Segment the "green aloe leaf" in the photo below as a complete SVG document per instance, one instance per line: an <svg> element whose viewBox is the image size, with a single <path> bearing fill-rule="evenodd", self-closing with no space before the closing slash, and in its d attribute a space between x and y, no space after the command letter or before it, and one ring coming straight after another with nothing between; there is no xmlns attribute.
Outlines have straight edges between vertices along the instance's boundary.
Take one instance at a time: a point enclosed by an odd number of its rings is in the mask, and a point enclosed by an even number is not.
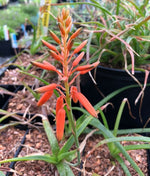
<svg viewBox="0 0 150 176"><path fill-rule="evenodd" d="M58 142L54 134L54 132L51 126L47 117L43 116L42 115L42 120L44 129L46 133L47 137L51 147L53 155L57 155L59 151L59 147Z"/></svg>
<svg viewBox="0 0 150 176"><path fill-rule="evenodd" d="M77 150L71 150L73 151L66 152L58 155L58 161L62 161L64 159L68 161L69 162L73 160L74 158L75 160Z"/></svg>
<svg viewBox="0 0 150 176"><path fill-rule="evenodd" d="M68 164L64 163L65 162L61 162L55 166L57 167L57 168L60 175L61 176L74 176L74 175L71 169Z"/></svg>
<svg viewBox="0 0 150 176"><path fill-rule="evenodd" d="M140 176L144 176L143 172L141 170L137 165L132 159L129 155L125 150L123 146L118 142L116 141L119 140L118 138L114 138L114 136L108 129L104 127L98 119L93 118L91 122L89 123L93 126L97 128L102 131L103 135L108 137L109 138L113 138L113 140L111 141L111 139L107 139L105 140L109 140L112 142L114 142L114 143L118 149L119 151L120 149L120 151L131 164L132 166ZM144 138L143 136L143 140L147 140L147 141L150 140L150 139ZM130 138L126 139L126 138L122 140L127 140ZM134 136L134 140L136 139ZM113 141L114 139L115 141ZM115 155L114 157L116 157ZM125 169L124 171L126 171ZM133 138L132 139L133 141Z"/></svg>
<svg viewBox="0 0 150 176"><path fill-rule="evenodd" d="M13 158L0 161L0 164L9 162L18 161L25 161L36 160L40 160L53 164L57 164L57 158L48 154L31 154L33 155L28 155L23 157Z"/></svg>
<svg viewBox="0 0 150 176"><path fill-rule="evenodd" d="M49 85L49 83L43 79L38 77L38 76L28 73L29 72L19 70L19 72L30 76L35 78L42 82L46 85Z"/></svg>

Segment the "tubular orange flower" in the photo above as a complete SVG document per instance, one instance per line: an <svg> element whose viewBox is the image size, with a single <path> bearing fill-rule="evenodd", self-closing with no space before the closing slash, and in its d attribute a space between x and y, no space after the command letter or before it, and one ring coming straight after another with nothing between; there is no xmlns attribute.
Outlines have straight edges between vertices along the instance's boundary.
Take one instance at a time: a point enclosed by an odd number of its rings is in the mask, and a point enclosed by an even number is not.
<svg viewBox="0 0 150 176"><path fill-rule="evenodd" d="M74 95L73 95L76 99L80 100L79 101L83 106L92 116L97 117L97 112L96 111L85 96L81 93L76 91L73 92Z"/></svg>
<svg viewBox="0 0 150 176"><path fill-rule="evenodd" d="M66 32L67 31L68 34L70 32L72 25L72 21L67 28Z"/></svg>
<svg viewBox="0 0 150 176"><path fill-rule="evenodd" d="M48 68L54 68L50 70L53 71L57 72L57 74L62 75L62 73L56 69L57 68L53 66L53 65L46 61L43 61L44 64L48 66L50 67Z"/></svg>
<svg viewBox="0 0 150 176"><path fill-rule="evenodd" d="M60 141L61 141L63 137L64 133L65 119L65 111L62 107L57 113L56 116L56 136L59 142Z"/></svg>
<svg viewBox="0 0 150 176"><path fill-rule="evenodd" d="M78 99L75 95L77 91L77 88L74 86L72 86L71 89L71 96L74 102L77 103L78 101Z"/></svg>
<svg viewBox="0 0 150 176"><path fill-rule="evenodd" d="M49 99L52 95L53 94L53 90L51 91L45 92L38 102L37 105L37 106L41 106L42 105L49 100Z"/></svg>
<svg viewBox="0 0 150 176"><path fill-rule="evenodd" d="M43 69L51 71L56 71L57 70L56 67L49 63L45 61L42 62L44 63L40 63L38 62L32 61L31 64Z"/></svg>
<svg viewBox="0 0 150 176"><path fill-rule="evenodd" d="M61 23L59 23L59 28L62 35L63 37L65 34L65 30Z"/></svg>
<svg viewBox="0 0 150 176"><path fill-rule="evenodd" d="M56 115L60 109L63 108L63 103L64 105L63 98L62 96L61 96L57 98L56 107Z"/></svg>
<svg viewBox="0 0 150 176"><path fill-rule="evenodd" d="M87 71L87 72L91 70L97 66L98 66L99 62L98 60L97 62L96 62L92 64L81 66L79 66L74 70L78 71ZM82 73L83 72L81 72L81 73Z"/></svg>
<svg viewBox="0 0 150 176"><path fill-rule="evenodd" d="M75 54L79 52L87 43L87 40L86 40L80 44L74 51L73 53Z"/></svg>
<svg viewBox="0 0 150 176"><path fill-rule="evenodd" d="M57 51L58 53L58 51L55 46L43 40L41 40L43 44L49 48L50 50Z"/></svg>
<svg viewBox="0 0 150 176"><path fill-rule="evenodd" d="M54 91L52 90L56 89L57 86L60 86L55 83L52 83L52 84L45 86L35 89L36 92L43 93L50 91Z"/></svg>
<svg viewBox="0 0 150 176"><path fill-rule="evenodd" d="M66 18L66 23L65 24L67 28L71 22L72 23L71 17L69 15L67 19Z"/></svg>
<svg viewBox="0 0 150 176"><path fill-rule="evenodd" d="M49 31L50 34L53 39L59 44L61 44L61 43L60 39L55 35L57 34L55 34L51 31Z"/></svg>
<svg viewBox="0 0 150 176"><path fill-rule="evenodd" d="M68 51L70 51L73 45L74 41L72 40L70 41L68 41L67 47Z"/></svg>
<svg viewBox="0 0 150 176"><path fill-rule="evenodd" d="M71 40L77 37L80 33L82 29L83 28L80 28L76 30L77 31L73 33L70 38Z"/></svg>
<svg viewBox="0 0 150 176"><path fill-rule="evenodd" d="M77 58L73 61L72 65L73 67L77 66L83 57L85 53L83 52L79 54Z"/></svg>
<svg viewBox="0 0 150 176"><path fill-rule="evenodd" d="M54 52L52 51L50 51L51 56L58 61L62 61L62 58Z"/></svg>

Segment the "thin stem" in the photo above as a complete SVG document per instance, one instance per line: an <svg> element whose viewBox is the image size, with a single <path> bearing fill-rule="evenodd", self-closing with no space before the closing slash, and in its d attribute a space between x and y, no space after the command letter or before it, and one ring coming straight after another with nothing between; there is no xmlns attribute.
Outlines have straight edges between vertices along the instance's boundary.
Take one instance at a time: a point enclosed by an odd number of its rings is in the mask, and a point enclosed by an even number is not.
<svg viewBox="0 0 150 176"><path fill-rule="evenodd" d="M68 69L68 59L67 61L68 57L67 52L68 52L67 45L67 41L66 43L67 38L65 35L63 39L64 53L64 61L63 68L64 76L67 77L68 77L68 79L64 81L65 90L66 94L66 99L68 115L69 125L69 131L73 130L72 131L73 135L75 139L75 143L77 148L77 154L78 162L77 164L81 163L80 162L80 158L79 143L76 130L73 116L71 105L70 90L69 84L68 80L69 82Z"/></svg>

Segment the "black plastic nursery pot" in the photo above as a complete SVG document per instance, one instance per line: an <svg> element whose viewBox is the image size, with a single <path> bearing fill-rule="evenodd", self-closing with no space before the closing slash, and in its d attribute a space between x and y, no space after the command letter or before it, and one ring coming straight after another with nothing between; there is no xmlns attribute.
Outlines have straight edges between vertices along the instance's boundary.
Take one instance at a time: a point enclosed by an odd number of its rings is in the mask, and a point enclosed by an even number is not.
<svg viewBox="0 0 150 176"><path fill-rule="evenodd" d="M0 10L6 9L8 5L7 3L6 5L4 5L0 6Z"/></svg>
<svg viewBox="0 0 150 176"><path fill-rule="evenodd" d="M9 98L10 98L13 96L6 94L1 93L3 94L0 94L0 109L4 109L5 106L6 108ZM0 85L0 87L4 88L5 89L15 93L17 91L18 87L19 86L9 85Z"/></svg>
<svg viewBox="0 0 150 176"><path fill-rule="evenodd" d="M6 112L8 107L9 101L10 99L14 97L12 95L4 94L5 95L0 95L0 109L6 110ZM22 85L0 85L0 87L2 87L14 93L17 93L17 91L21 90L25 87ZM50 122L52 125L55 124L54 117L52 115L48 115L48 118ZM10 116L10 117L5 120L2 122L3 124L8 123L8 122L14 120L12 121L16 120L14 118ZM39 122L43 122L42 121L40 116L36 116L35 120L34 118L33 121L31 123ZM28 119L28 118L32 118L35 114L29 114L27 113L25 117ZM22 113L18 113L20 112L16 113L18 115L23 117L25 115ZM0 119L3 115L4 114L0 114Z"/></svg>
<svg viewBox="0 0 150 176"><path fill-rule="evenodd" d="M15 55L14 51L11 45L11 40L5 41L7 40L0 40L0 57L5 57Z"/></svg>
<svg viewBox="0 0 150 176"><path fill-rule="evenodd" d="M113 107L109 105L104 111L106 117L110 128L113 129L118 111L122 101L125 98L127 98L130 104L131 108L132 115L136 118L135 119L130 116L129 111L128 105L126 104L122 115L119 128L121 129L130 128L143 128L145 124L148 120L150 116L150 87L148 86L146 87L142 104L141 113L141 117L139 112L140 106L140 100L135 106L135 101L141 90L142 89L138 86L139 87L130 88L120 93L108 101L113 104ZM126 86L133 85L137 84L133 79L126 71L117 69L107 68L98 65L96 73L96 78L95 78L97 85L95 85L89 75L90 74L81 75L81 91L88 99L91 103L93 105L97 104L99 101L103 99L103 95L106 96L113 92L113 91L117 90ZM139 81L142 85L144 82L145 74L144 72L136 71L134 75ZM150 123L147 123L147 127L150 127ZM148 83L150 83L150 78L148 78ZM92 71L92 75L93 73L95 71ZM101 120L101 117L98 118ZM142 121L141 119L142 116Z"/></svg>

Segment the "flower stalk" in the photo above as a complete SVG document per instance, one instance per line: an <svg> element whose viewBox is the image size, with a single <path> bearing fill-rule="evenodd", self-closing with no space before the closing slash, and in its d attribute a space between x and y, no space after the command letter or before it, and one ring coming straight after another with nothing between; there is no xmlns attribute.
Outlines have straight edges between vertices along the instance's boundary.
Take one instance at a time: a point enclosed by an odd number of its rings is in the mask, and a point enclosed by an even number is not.
<svg viewBox="0 0 150 176"><path fill-rule="evenodd" d="M75 48L71 54L71 49L73 45L73 40L81 33L81 28L76 30L69 39L69 34L71 29L72 23L72 19L70 15L68 10L63 9L61 13L57 19L60 32L61 36L61 39L58 38L54 32L50 31L51 36L59 46L61 51L57 51L57 47L43 40L42 42L50 51L51 56L59 62L62 66L62 72L58 71L56 67L49 63L45 61L42 63L32 62L32 64L43 69L48 70L55 71L60 78L62 84L57 84L53 83L49 85L34 90L40 93L44 93L37 104L39 107L43 104L51 97L54 90L57 90L60 96L57 100L56 107L56 136L58 141L61 141L64 133L65 119L66 113L69 123L69 132L72 131L77 149L78 164L80 163L80 159L79 144L78 138L76 130L76 127L73 115L71 102L72 100L76 103L78 100L83 106L93 117L97 117L97 112L86 98L82 93L78 92L76 87L72 85L77 77L81 74L86 73L96 67L100 63L98 62L92 64L81 66L79 66L79 63L84 56L84 52L82 52L75 58L75 54L79 53L82 49L87 43L87 40L83 41L79 46Z"/></svg>

